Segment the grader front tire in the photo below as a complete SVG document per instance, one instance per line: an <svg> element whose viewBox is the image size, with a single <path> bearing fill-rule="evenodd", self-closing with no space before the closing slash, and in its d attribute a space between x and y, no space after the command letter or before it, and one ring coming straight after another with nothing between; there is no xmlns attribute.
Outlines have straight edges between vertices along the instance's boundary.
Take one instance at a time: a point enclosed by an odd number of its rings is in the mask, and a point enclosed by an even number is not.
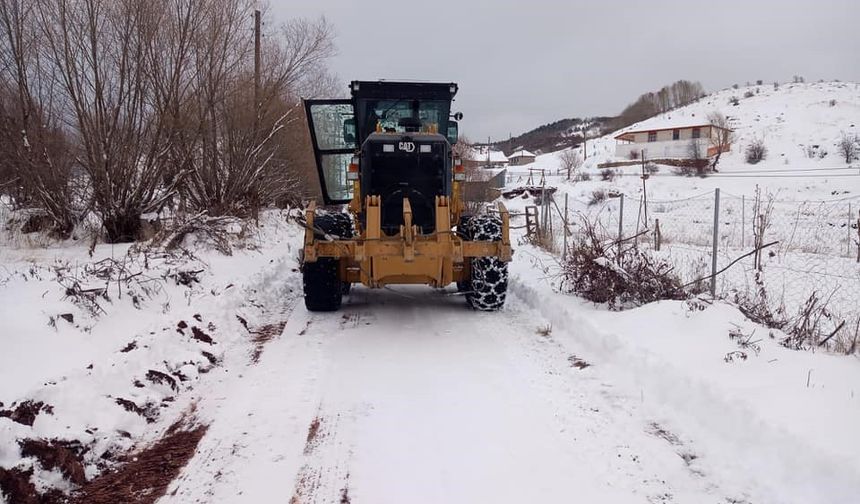
<svg viewBox="0 0 860 504"><path fill-rule="evenodd" d="M500 309L505 305L508 280L508 267L507 263L495 257L479 257L471 259L471 273L466 298L468 305L479 311L495 311ZM486 215L473 217L468 224L469 235L472 240L502 241L502 222L498 217Z"/></svg>

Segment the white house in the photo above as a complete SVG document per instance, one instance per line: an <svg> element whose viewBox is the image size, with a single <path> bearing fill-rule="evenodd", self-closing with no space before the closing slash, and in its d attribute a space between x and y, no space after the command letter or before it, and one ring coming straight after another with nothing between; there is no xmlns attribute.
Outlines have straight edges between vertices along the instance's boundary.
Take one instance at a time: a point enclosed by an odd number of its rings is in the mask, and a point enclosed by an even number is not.
<svg viewBox="0 0 860 504"><path fill-rule="evenodd" d="M491 150L486 147L473 147L463 161L466 168L473 168L477 167L488 168L500 168L506 166L509 161L502 151Z"/></svg>
<svg viewBox="0 0 860 504"><path fill-rule="evenodd" d="M512 166L515 166L529 164L534 162L536 158L536 155L524 149L519 149L510 154L507 158Z"/></svg>
<svg viewBox="0 0 860 504"><path fill-rule="evenodd" d="M649 128L633 129L623 132L616 136L616 157L632 159L637 158L644 154L645 158L652 159L668 158L683 159L698 157L710 157L716 155L718 148L712 139L716 139L719 131L726 129L707 123L674 125L668 122L663 124L654 123L648 124ZM724 145L721 151L726 152L731 149L731 145Z"/></svg>

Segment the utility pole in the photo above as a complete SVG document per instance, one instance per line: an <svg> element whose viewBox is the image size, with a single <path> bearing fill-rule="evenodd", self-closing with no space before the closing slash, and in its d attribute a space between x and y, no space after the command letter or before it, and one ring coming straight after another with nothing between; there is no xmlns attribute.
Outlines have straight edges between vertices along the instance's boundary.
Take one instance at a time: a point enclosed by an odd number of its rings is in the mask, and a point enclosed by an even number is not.
<svg viewBox="0 0 860 504"><path fill-rule="evenodd" d="M255 124L259 122L260 99L261 85L261 11L255 8L254 15L254 102Z"/></svg>

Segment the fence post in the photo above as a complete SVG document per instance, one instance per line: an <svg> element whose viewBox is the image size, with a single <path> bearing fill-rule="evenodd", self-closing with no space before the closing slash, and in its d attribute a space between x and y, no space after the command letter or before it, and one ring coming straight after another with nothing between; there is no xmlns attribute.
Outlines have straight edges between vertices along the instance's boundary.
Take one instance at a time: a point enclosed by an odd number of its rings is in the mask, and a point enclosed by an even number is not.
<svg viewBox="0 0 860 504"><path fill-rule="evenodd" d="M659 218L655 220L655 247L656 251L660 251L661 247L661 243L662 239L661 234Z"/></svg>
<svg viewBox="0 0 860 504"><path fill-rule="evenodd" d="M564 243L563 254L563 260L567 260L566 259L568 248L568 204L569 194L565 192L565 206L563 224Z"/></svg>
<svg viewBox="0 0 860 504"><path fill-rule="evenodd" d="M720 188L715 188L714 213L713 239L712 254L712 263L711 288L711 294L714 298L716 294L716 283L717 261L718 240L719 232L719 217L720 195Z"/></svg>
<svg viewBox="0 0 860 504"><path fill-rule="evenodd" d="M742 220L741 243L742 250L745 246L745 195L742 195Z"/></svg>
<svg viewBox="0 0 860 504"><path fill-rule="evenodd" d="M623 237L623 224L624 206L625 194L622 192L620 196L620 203L619 214L618 221L619 219L618 230L618 246L619 256L620 258L621 244L621 240Z"/></svg>
<svg viewBox="0 0 860 504"><path fill-rule="evenodd" d="M852 220L853 216L852 211L852 205L849 201L848 208L848 227L847 225L848 231L847 252L847 256L850 260L851 256L851 244L853 237Z"/></svg>

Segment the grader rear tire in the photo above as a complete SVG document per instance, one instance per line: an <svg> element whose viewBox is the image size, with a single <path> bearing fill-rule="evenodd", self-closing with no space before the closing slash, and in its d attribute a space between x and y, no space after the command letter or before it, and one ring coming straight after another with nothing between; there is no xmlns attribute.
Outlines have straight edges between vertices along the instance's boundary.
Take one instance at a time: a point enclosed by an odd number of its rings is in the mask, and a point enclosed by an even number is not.
<svg viewBox="0 0 860 504"><path fill-rule="evenodd" d="M343 284L339 278L339 265L337 259L325 257L303 265L303 284L305 305L308 311L336 311L342 306Z"/></svg>
<svg viewBox="0 0 860 504"><path fill-rule="evenodd" d="M508 282L508 264L495 257L479 257L471 259L471 273L468 288L465 295L468 305L479 311L495 311L500 309L504 306ZM498 217L487 215L482 215L471 218L468 225L470 239L475 240L481 240L502 241L502 222Z"/></svg>
<svg viewBox="0 0 860 504"><path fill-rule="evenodd" d="M350 284L342 281L339 276L339 259L328 257L320 257L314 262L304 263L302 268L305 305L309 311L336 311L342 306L342 296L349 292ZM314 223L316 239L326 239L326 234L335 239L351 239L353 235L353 227L351 218L347 214L335 213L326 213L315 216Z"/></svg>

